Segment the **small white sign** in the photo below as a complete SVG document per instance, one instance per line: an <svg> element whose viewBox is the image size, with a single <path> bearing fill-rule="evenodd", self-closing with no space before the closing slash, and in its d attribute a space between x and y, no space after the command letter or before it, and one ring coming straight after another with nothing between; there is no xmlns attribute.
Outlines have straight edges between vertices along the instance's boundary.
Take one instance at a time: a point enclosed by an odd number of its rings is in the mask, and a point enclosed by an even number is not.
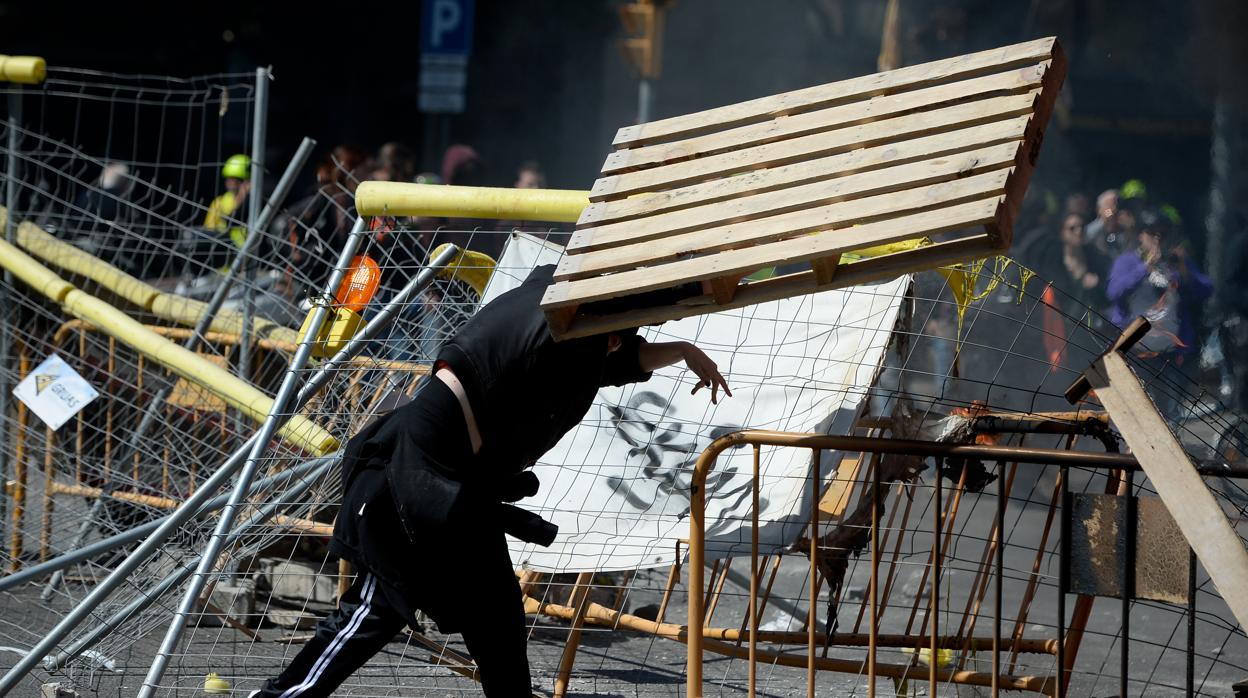
<svg viewBox="0 0 1248 698"><path fill-rule="evenodd" d="M13 394L47 425L55 431L100 394L81 376L56 354L52 354L15 387Z"/></svg>

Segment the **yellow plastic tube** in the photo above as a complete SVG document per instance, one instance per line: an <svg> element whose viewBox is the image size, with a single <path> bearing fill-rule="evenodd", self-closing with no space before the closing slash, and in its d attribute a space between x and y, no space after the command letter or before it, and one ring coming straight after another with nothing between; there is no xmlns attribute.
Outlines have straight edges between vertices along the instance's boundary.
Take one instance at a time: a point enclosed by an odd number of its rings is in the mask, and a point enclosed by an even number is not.
<svg viewBox="0 0 1248 698"><path fill-rule="evenodd" d="M43 82L46 77L46 60L40 57L28 56L12 56L0 54L0 81L4 81L25 84L38 84Z"/></svg>
<svg viewBox="0 0 1248 698"><path fill-rule="evenodd" d="M0 264L16 277L60 304L66 312L95 326L182 377L202 387L257 422L263 421L273 406L273 400L249 383L198 355L157 334L116 308L70 285L17 247L0 239ZM324 455L339 449L338 441L328 432L303 416L293 415L279 432L279 436L289 444L310 453Z"/></svg>
<svg viewBox="0 0 1248 698"><path fill-rule="evenodd" d="M371 181L360 183L356 193L356 210L363 216L417 216L558 222L575 223L588 203L588 191L566 190L497 188Z"/></svg>
<svg viewBox="0 0 1248 698"><path fill-rule="evenodd" d="M163 292L74 246L56 238L28 221L20 224L15 232L15 241L26 251L47 263L94 281L123 299L165 320L191 327L196 326L206 306L203 302ZM292 344L298 341L297 331L256 316L253 326L256 336ZM235 311L219 310L209 330L226 334L240 335L242 330L242 316ZM0 226L6 217L5 207L0 207Z"/></svg>

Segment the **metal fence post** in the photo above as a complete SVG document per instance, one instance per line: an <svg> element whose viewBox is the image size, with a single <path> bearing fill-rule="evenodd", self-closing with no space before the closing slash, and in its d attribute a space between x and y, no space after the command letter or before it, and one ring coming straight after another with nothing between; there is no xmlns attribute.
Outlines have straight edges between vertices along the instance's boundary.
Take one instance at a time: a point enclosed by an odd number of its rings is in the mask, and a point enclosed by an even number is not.
<svg viewBox="0 0 1248 698"><path fill-rule="evenodd" d="M9 395L13 387L7 377L7 367L12 366L11 356L12 350L11 317L8 312L0 313L0 367L4 367L0 372L0 533L5 541L9 539L8 496L4 488L10 479L9 449L8 445L9 431L7 419L10 405ZM5 206L7 210L4 226L4 239L11 244L14 239L15 217L17 198L17 182L19 163L17 155L19 125L21 121L21 94L19 86L15 85L7 96L8 115L7 122L7 152L5 170ZM0 308L8 307L8 291L13 285L12 273L6 269L3 273L3 283L0 287Z"/></svg>
<svg viewBox="0 0 1248 698"><path fill-rule="evenodd" d="M253 124L250 186L248 195L247 238L259 237L264 233L259 228L264 179L268 98L268 93L271 74L268 68L257 68ZM242 305L242 325L239 346L239 359L238 376L250 381L251 352L251 335L253 322L254 304L253 294L255 268L249 255L242 255L239 262L244 281Z"/></svg>

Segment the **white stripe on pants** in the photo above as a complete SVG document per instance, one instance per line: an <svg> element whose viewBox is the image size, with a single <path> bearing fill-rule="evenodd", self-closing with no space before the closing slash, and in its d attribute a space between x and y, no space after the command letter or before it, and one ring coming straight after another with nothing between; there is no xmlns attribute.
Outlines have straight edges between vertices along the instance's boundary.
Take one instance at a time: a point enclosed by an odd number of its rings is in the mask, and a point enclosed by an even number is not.
<svg viewBox="0 0 1248 698"><path fill-rule="evenodd" d="M368 572L361 593L361 602L352 615L350 620L335 636L310 669L307 677L300 683L288 689L279 698L295 698L303 694L305 690L314 686L326 668L333 660L340 650L350 639L371 611L372 596L376 587L376 577Z"/></svg>

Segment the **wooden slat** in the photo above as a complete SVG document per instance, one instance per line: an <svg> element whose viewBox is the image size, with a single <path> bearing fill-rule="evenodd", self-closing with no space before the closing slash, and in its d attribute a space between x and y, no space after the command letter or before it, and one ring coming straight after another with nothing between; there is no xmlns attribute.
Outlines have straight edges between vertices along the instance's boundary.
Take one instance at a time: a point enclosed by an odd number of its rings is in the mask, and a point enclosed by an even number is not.
<svg viewBox="0 0 1248 698"><path fill-rule="evenodd" d="M678 234L843 201L911 189L1010 166L1015 161L1020 142L1008 142L975 151L819 182L704 205L656 216L602 226L575 232L565 248L570 255Z"/></svg>
<svg viewBox="0 0 1248 698"><path fill-rule="evenodd" d="M620 128L613 142L614 147L635 147L660 140L680 137L714 128L725 128L793 113L831 106L853 100L928 86L940 82L962 79L1019 66L1045 59L1050 55L1056 39L1049 37L1019 44L903 68L896 70L803 89L666 119Z"/></svg>
<svg viewBox="0 0 1248 698"><path fill-rule="evenodd" d="M919 209L955 204L1000 193L1009 175L1007 171L1000 170L923 188L851 201L674 236L587 254L571 254L563 256L556 270L555 280L567 280L631 269L653 263L678 259L694 251L711 252L834 228L845 228L855 222L870 222L886 215L905 215Z"/></svg>
<svg viewBox="0 0 1248 698"><path fill-rule="evenodd" d="M838 130L828 134L816 134L710 156L692 161L671 164L636 172L604 177L596 181L590 196L592 202L666 188L681 186L758 168L778 166L864 147L997 121L1031 113L1038 90L1024 94L992 98L922 113L898 117Z"/></svg>
<svg viewBox="0 0 1248 698"><path fill-rule="evenodd" d="M852 489L858 480L858 476L863 458L863 454L857 453L846 453L819 503L820 512L838 520L843 516L851 497Z"/></svg>
<svg viewBox="0 0 1248 698"><path fill-rule="evenodd" d="M756 171L745 174L651 194L644 194L618 201L592 203L583 210L577 224L578 229L614 222L618 222L769 191L933 158L947 156L990 145L1022 139L1031 117L1027 115L965 129L870 147L839 154Z"/></svg>
<svg viewBox="0 0 1248 698"><path fill-rule="evenodd" d="M791 116L780 117L772 121L729 129L678 141L614 152L607 156L601 171L603 175L614 174L642 169L673 161L687 160L776 141L814 134L911 113L931 111L937 108L988 96L1023 93L1039 87L1048 65L1047 61L1010 71L903 93L878 97L869 100Z"/></svg>
<svg viewBox="0 0 1248 698"><path fill-rule="evenodd" d="M945 264L983 257L990 244L988 235L980 235L935 244L918 250L892 254L841 265L832 283L826 286L816 285L813 273L809 272L773 278L740 286L731 302L724 305L690 307L685 305L674 305L645 308L602 317L579 317L566 332L555 334L560 340L675 320L710 310L720 311L827 290L891 279L902 274L932 269Z"/></svg>
<svg viewBox="0 0 1248 698"><path fill-rule="evenodd" d="M851 251L856 249L991 223L1002 200L995 198L877 222L849 229L828 231L744 249L730 250L705 257L678 261L660 266L576 281L556 282L547 289L541 305L547 309L580 304L674 286L678 284L751 272L765 266L808 260Z"/></svg>
<svg viewBox="0 0 1248 698"><path fill-rule="evenodd" d="M1178 441L1172 433L1123 357L1117 352L1110 352L1096 361L1086 375L1098 397L1213 582L1242 629L1248 626L1248 551Z"/></svg>

